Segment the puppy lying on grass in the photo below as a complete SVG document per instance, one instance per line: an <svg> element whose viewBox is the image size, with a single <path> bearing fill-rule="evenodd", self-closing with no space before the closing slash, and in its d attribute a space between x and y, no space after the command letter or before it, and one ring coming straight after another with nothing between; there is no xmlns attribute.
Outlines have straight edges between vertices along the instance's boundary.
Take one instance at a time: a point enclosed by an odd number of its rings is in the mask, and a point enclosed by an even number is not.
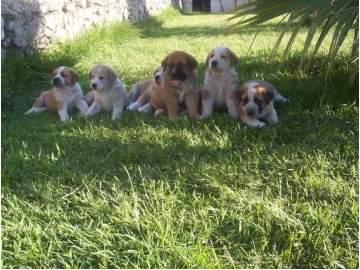
<svg viewBox="0 0 360 270"><path fill-rule="evenodd" d="M162 67L158 67L155 71L153 75L153 79L149 80L144 80L137 83L133 86L129 93L129 101L130 105L126 108L131 111L136 110L140 112L148 113L152 112L152 107L150 103L151 94L156 88L160 87L162 76Z"/></svg>
<svg viewBox="0 0 360 270"><path fill-rule="evenodd" d="M81 113L85 114L88 109L88 105L84 99L83 92L80 85L78 84L79 76L74 70L65 66L61 66L53 71L52 78L53 88L50 90L41 93L41 94L36 100L31 109L24 113L27 115L33 113L46 111L53 112L57 112L62 122L69 120L69 112L75 107L79 109Z"/></svg>
<svg viewBox="0 0 360 270"><path fill-rule="evenodd" d="M242 83L239 88L239 92L237 94L237 107L239 114L240 120L249 126L254 127L264 127L266 123L270 124L274 124L278 122L278 116L274 106L274 102L285 102L288 100L281 95L280 95L273 85L264 81L260 80L250 80Z"/></svg>

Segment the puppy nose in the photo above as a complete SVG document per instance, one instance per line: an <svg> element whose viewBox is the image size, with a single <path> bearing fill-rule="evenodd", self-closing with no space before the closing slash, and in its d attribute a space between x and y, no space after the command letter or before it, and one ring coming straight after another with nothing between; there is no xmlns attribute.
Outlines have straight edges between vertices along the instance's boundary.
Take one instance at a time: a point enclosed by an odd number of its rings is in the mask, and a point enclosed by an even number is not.
<svg viewBox="0 0 360 270"><path fill-rule="evenodd" d="M60 78L56 77L53 79L53 83L56 84L60 83Z"/></svg>
<svg viewBox="0 0 360 270"><path fill-rule="evenodd" d="M156 75L155 78L156 81L159 81L160 79L160 75Z"/></svg>
<svg viewBox="0 0 360 270"><path fill-rule="evenodd" d="M92 85L91 85L93 89L96 89L97 88L97 84L96 83L92 83Z"/></svg>
<svg viewBox="0 0 360 270"><path fill-rule="evenodd" d="M211 64L213 67L217 66L218 62L215 60L214 59L211 63Z"/></svg>
<svg viewBox="0 0 360 270"><path fill-rule="evenodd" d="M246 112L249 116L253 116L255 114L255 110L252 108L250 108L246 110Z"/></svg>

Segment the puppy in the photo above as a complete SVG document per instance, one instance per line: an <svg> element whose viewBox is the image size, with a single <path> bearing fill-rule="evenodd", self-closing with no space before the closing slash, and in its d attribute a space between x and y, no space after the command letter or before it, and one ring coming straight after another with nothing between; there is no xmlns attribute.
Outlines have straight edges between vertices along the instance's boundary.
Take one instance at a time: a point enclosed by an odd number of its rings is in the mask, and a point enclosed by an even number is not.
<svg viewBox="0 0 360 270"><path fill-rule="evenodd" d="M69 113L75 106L79 109L81 113L86 113L88 109L88 105L84 99L83 93L80 85L78 84L79 76L75 71L68 67L60 66L53 72L52 77L53 89L43 92L36 100L31 109L26 112L25 111L25 115L37 112L49 111L50 112L57 112L59 116L61 121L64 122L69 119Z"/></svg>
<svg viewBox="0 0 360 270"><path fill-rule="evenodd" d="M113 113L111 119L114 120L118 119L121 115L128 102L128 100L123 83L118 77L114 70L110 67L105 65L97 65L92 68L90 75L90 86L93 90L88 93L85 97L87 101L91 105L85 115L90 117L98 113L103 110Z"/></svg>
<svg viewBox="0 0 360 270"><path fill-rule="evenodd" d="M126 108L129 110L139 110L137 111L148 113L152 111L152 108L150 103L150 99L152 91L154 91L155 88L159 87L161 81L162 75L162 67L158 67L155 71L153 75L153 79L151 80L146 80L136 83L132 88L129 93L129 101L130 105Z"/></svg>
<svg viewBox="0 0 360 270"><path fill-rule="evenodd" d="M195 69L197 66L197 62L193 56L183 51L174 51L166 56L163 60L161 65L163 69L161 84L152 93L150 99L151 106L154 108L156 116L157 115L163 112L168 114L169 119L174 120L178 118L181 106L184 105L189 116L196 119L199 118L199 108L198 103L199 99L196 84L196 76Z"/></svg>
<svg viewBox="0 0 360 270"><path fill-rule="evenodd" d="M274 102L285 102L288 100L280 95L273 85L264 81L258 80L249 80L241 84L237 95L238 113L239 111L240 120L246 124L252 127L264 127L266 123L270 124L274 124L278 122L278 118L277 113L274 107Z"/></svg>
<svg viewBox="0 0 360 270"><path fill-rule="evenodd" d="M206 118L212 115L214 109L222 109L227 107L228 112L233 118L238 118L239 116L236 106L236 92L239 84L237 72L235 70L235 65L237 64L238 60L237 56L229 49L225 47L217 47L208 54L206 61L206 66L207 66L205 74L203 90L201 91L202 101L202 113L201 118Z"/></svg>

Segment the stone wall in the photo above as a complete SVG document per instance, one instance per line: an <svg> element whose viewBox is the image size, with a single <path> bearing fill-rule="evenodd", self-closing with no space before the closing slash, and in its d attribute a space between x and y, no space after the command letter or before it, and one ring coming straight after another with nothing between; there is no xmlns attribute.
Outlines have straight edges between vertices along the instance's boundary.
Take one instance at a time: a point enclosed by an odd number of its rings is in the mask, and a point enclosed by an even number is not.
<svg viewBox="0 0 360 270"><path fill-rule="evenodd" d="M133 21L139 21L150 15L156 14L170 5L174 6L178 6L178 0L1 0L1 39L2 51L11 48L15 48L24 53L30 53L35 49L43 49L55 41L63 40L73 37L82 30L97 23L128 20Z"/></svg>

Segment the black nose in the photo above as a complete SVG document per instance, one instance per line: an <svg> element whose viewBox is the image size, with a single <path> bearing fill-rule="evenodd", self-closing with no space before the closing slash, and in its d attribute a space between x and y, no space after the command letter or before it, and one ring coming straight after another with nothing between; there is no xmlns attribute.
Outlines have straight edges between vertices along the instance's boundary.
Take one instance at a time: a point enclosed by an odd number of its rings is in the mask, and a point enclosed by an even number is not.
<svg viewBox="0 0 360 270"><path fill-rule="evenodd" d="M155 78L156 81L159 81L160 79L160 75L156 75Z"/></svg>
<svg viewBox="0 0 360 270"><path fill-rule="evenodd" d="M57 77L53 79L53 84L56 85L60 83L61 82L60 78Z"/></svg>
<svg viewBox="0 0 360 270"><path fill-rule="evenodd" d="M255 110L252 108L250 108L246 110L246 112L249 116L253 116L255 114Z"/></svg>
<svg viewBox="0 0 360 270"><path fill-rule="evenodd" d="M96 83L92 83L92 85L91 85L93 89L96 89L97 88L97 84Z"/></svg>
<svg viewBox="0 0 360 270"><path fill-rule="evenodd" d="M214 59L211 63L211 64L213 67L217 66L218 62L215 60Z"/></svg>

